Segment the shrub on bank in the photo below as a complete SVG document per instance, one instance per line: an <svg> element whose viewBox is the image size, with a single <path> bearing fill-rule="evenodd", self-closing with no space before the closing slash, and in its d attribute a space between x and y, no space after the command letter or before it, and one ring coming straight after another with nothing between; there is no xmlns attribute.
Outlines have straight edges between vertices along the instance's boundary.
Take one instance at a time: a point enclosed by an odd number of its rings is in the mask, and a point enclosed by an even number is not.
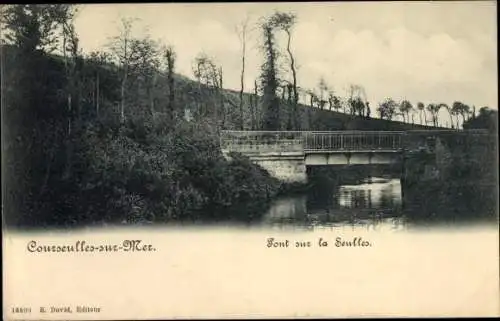
<svg viewBox="0 0 500 321"><path fill-rule="evenodd" d="M279 182L261 168L253 164L245 157L234 154L231 161L225 159L219 149L217 135L210 126L183 122L179 123L174 127L162 119L154 119L145 117L130 121L124 125L106 131L99 126L87 127L81 136L81 142L75 154L73 178L78 187L72 190L61 191L61 197L73 200L72 212L57 219L58 223L121 222L147 222L198 219L231 214L223 211L207 212L204 208L224 208L239 202L265 200L275 195L280 187Z"/></svg>

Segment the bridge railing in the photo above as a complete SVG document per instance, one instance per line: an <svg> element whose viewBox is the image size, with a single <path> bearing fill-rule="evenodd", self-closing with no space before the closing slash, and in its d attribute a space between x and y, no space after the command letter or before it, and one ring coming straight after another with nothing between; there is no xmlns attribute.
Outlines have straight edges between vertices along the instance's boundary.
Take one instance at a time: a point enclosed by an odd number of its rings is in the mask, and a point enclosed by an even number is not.
<svg viewBox="0 0 500 321"><path fill-rule="evenodd" d="M222 150L231 152L231 151L249 154L298 152L343 151L398 151L403 149L414 150L425 148L433 149L437 138L449 145L458 146L470 146L477 148L484 146L489 146L494 149L497 145L497 136L482 130L470 130L460 131L454 130L418 131L404 131L337 131L323 132L303 131L221 131L220 144Z"/></svg>
<svg viewBox="0 0 500 321"><path fill-rule="evenodd" d="M282 152L321 151L382 150L400 150L403 146L403 132L361 131L316 132L298 131L223 131L221 134L221 140L220 144L222 149L228 151L233 151L245 153Z"/></svg>
<svg viewBox="0 0 500 321"><path fill-rule="evenodd" d="M245 153L281 152L301 152L304 150L303 143L303 132L297 131L222 131L221 136L220 145L223 150Z"/></svg>
<svg viewBox="0 0 500 321"><path fill-rule="evenodd" d="M402 139L404 132L360 131L353 131L351 132L344 131L340 132L305 132L304 149L306 151L323 151L327 150L336 151L348 151L352 150L361 151L365 150L369 151L374 150L401 150L403 147L403 139Z"/></svg>

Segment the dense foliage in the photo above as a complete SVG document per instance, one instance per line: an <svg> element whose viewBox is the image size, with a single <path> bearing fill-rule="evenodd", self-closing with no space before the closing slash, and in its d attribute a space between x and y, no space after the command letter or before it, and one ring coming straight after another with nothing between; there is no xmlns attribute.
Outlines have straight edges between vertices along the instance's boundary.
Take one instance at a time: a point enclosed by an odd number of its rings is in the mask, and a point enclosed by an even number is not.
<svg viewBox="0 0 500 321"><path fill-rule="evenodd" d="M229 206L236 202L269 198L277 191L278 183L265 172L242 157L236 157L230 162L225 159L220 152L215 134L209 136L210 128L182 122L170 130L165 130L169 126L162 121L147 119L135 119L111 132L97 128L90 128L86 131L80 157L83 161L82 174L79 180L80 201L86 208L82 209L84 217L109 221L124 220L128 222L147 221L163 221L193 219L223 213L218 211L202 211L208 206L220 208Z"/></svg>
<svg viewBox="0 0 500 321"><path fill-rule="evenodd" d="M405 165L405 173L403 185L405 202L412 205L407 207L409 218L418 221L424 221L429 223L440 220L445 221L453 220L457 221L483 219L497 219L498 211L498 167L497 152L498 144L496 133L487 135L483 134L474 135L440 135L435 142L436 152L431 154L422 151L406 156Z"/></svg>
<svg viewBox="0 0 500 321"><path fill-rule="evenodd" d="M468 120L464 124L464 129L486 129L493 134L497 134L498 128L498 111L491 109L487 107L483 107L479 110L479 114L478 116Z"/></svg>

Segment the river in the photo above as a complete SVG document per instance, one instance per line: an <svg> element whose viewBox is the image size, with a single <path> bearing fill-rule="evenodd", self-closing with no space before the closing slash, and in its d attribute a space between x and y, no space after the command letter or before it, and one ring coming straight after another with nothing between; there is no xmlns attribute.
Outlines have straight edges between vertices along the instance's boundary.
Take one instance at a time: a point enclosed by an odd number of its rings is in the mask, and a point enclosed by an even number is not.
<svg viewBox="0 0 500 321"><path fill-rule="evenodd" d="M273 200L262 218L261 223L265 225L305 227L312 227L316 226L329 227L364 226L368 228L388 227L395 229L404 227L404 220L402 214L402 190L400 178L389 175L382 176L369 176L354 182L340 182L340 184L321 184L313 187L304 193L292 195L283 196Z"/></svg>
<svg viewBox="0 0 500 321"><path fill-rule="evenodd" d="M404 229L417 226L441 224L473 224L496 220L497 206L495 186L482 186L477 182L469 182L449 185L442 182L422 182L404 185L400 169L380 169L370 170L355 168L335 171L325 169L309 176L312 187L303 192L279 197L273 200L265 210L261 211L259 225L300 228L338 228L365 227L369 229Z"/></svg>

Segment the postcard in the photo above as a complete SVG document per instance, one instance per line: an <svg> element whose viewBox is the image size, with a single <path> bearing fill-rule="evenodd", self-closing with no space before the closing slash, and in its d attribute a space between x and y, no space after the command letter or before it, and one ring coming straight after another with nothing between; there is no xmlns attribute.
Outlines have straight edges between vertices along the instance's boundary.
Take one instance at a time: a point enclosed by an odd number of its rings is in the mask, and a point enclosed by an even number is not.
<svg viewBox="0 0 500 321"><path fill-rule="evenodd" d="M369 2L340 2L266 3L17 4L1 5L1 39L3 308L5 320L215 319L500 316L498 198L498 121L496 1Z"/></svg>

